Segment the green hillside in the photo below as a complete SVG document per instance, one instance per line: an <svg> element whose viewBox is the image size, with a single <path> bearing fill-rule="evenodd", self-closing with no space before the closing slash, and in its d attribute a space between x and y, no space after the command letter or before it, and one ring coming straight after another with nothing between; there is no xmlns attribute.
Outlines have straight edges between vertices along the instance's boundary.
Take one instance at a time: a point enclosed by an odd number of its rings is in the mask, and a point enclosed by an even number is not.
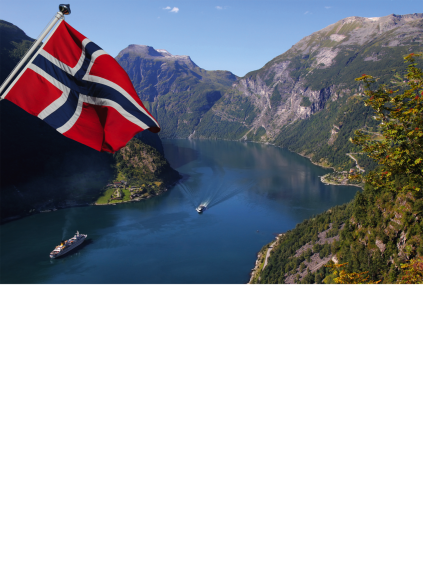
<svg viewBox="0 0 423 570"><path fill-rule="evenodd" d="M372 110L379 124L373 133L365 130L355 135L354 140L368 156L374 159L378 165L364 176L365 184L363 191L356 194L352 202L305 221L279 238L273 247L266 267L257 269L251 281L256 283L423 283L423 71L417 66L415 54L406 57L407 75L387 85L380 85L369 75L359 81L366 85L364 103ZM260 260L268 252L268 245L261 251ZM351 174L352 179L359 175Z"/></svg>
<svg viewBox="0 0 423 570"><path fill-rule="evenodd" d="M158 195L166 191L182 177L179 173L170 167L164 156L157 150L141 142L138 138L134 137L126 146L115 153L113 167L114 173L113 177L103 189L101 196L96 200L96 204L104 204L124 202L145 199Z"/></svg>

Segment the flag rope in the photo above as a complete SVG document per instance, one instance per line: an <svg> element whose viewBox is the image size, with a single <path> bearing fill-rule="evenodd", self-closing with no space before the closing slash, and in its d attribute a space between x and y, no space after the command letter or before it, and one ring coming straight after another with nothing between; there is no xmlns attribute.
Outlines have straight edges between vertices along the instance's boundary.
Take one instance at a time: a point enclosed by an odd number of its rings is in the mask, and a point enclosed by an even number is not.
<svg viewBox="0 0 423 570"><path fill-rule="evenodd" d="M1 94L9 82L26 61L28 60L31 55L40 44L45 37L50 31L60 20L64 19L64 14L59 11L55 15L51 22L47 26L32 46L18 63L5 80L0 87L0 100L3 100L3 96Z"/></svg>

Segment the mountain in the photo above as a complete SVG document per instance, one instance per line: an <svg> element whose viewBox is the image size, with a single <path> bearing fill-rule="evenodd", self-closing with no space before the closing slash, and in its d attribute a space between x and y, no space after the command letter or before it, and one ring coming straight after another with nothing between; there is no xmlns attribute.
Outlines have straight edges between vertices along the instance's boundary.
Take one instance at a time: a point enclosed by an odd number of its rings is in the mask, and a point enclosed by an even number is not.
<svg viewBox="0 0 423 570"><path fill-rule="evenodd" d="M101 153L66 137L58 133L47 124L6 100L1 100L0 105L1 137L0 142L1 169L0 174L1 196L1 221L27 214L32 211L92 203L103 193L105 185L114 179L116 172L116 157L107 153ZM0 82L3 82L33 42L21 29L11 23L0 20ZM168 185L170 179L176 180L178 175L167 162L163 166L163 151L160 139L155 134L143 132L136 136L140 141L139 152L148 162L152 161L160 165L156 175L156 180ZM157 150L147 152L145 144ZM143 170L140 165L139 171L140 175Z"/></svg>
<svg viewBox="0 0 423 570"><path fill-rule="evenodd" d="M377 163L377 168L367 173L363 190L357 193L350 204L336 207L316 217L304 221L295 228L278 237L276 241L261 250L251 279L251 283L423 283L423 96L423 69L417 65L423 54L409 54L405 59L407 66L406 74L395 76L395 85L386 84L373 89L369 77L362 79L366 86L364 103L372 109L379 124L378 129L359 133L353 140L362 147L363 152L372 157Z"/></svg>
<svg viewBox="0 0 423 570"><path fill-rule="evenodd" d="M149 46L131 44L120 52L116 59L129 75L140 97L147 108L157 119L161 127L160 136L164 138L187 138L195 129L202 118L236 81L238 77L228 71L208 71L201 68L193 62L189 56L179 55L174 55L163 49L155 49Z"/></svg>
<svg viewBox="0 0 423 570"><path fill-rule="evenodd" d="M2 81L6 78L33 43L35 40L27 36L21 29L14 25L1 19L0 21L0 55L2 64L1 71Z"/></svg>
<svg viewBox="0 0 423 570"><path fill-rule="evenodd" d="M354 79L364 73L379 77L382 82L388 80L394 70L401 72L405 69L403 56L413 51L421 51L423 47L423 14L412 14L400 16L393 15L376 18L351 17L343 19L299 41L291 49L267 63L264 67L241 78L223 95L204 116L191 136L201 138L244 140L271 143L285 147L310 157L316 162L341 168L355 166L346 153L356 150L348 141L355 129L366 124L373 127L372 112L364 107L360 98L360 89ZM364 159L364 167L373 165Z"/></svg>

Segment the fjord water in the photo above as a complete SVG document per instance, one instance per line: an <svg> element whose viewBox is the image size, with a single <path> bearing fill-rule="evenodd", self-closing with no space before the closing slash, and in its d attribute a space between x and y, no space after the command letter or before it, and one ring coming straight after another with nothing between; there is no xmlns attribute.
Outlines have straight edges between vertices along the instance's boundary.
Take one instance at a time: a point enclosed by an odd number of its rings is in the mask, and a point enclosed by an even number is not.
<svg viewBox="0 0 423 570"><path fill-rule="evenodd" d="M225 141L173 140L164 142L165 154L171 165L184 175L183 184L179 184L163 195L143 201L112 206L88 206L41 213L1 225L1 283L8 283L131 284L146 283L222 284L246 283L260 247L274 239L275 234L287 231L303 220L352 199L358 188L324 185L318 177L328 171L314 165L307 159L286 150L267 145ZM61 240L71 237L78 230L89 237L81 247L61 258L50 260L49 253ZM210 208L198 215L194 207L214 194Z"/></svg>

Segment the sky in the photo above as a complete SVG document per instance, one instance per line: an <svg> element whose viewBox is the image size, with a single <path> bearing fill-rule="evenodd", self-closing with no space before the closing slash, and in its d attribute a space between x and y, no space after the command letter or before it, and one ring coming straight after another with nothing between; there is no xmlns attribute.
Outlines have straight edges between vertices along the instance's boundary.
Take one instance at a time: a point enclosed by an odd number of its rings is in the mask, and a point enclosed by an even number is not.
<svg viewBox="0 0 423 570"><path fill-rule="evenodd" d="M273 58L283 53L304 37L348 16L370 17L423 12L421 0L359 0L354 2L343 0L172 0L172 4L159 0L127 0L94 2L90 0L74 0L70 2L72 14L67 17L67 22L113 56L130 44L144 44L179 55L189 55L196 64L207 70L224 69L241 76L264 65ZM37 37L56 13L58 4L45 0L37 0L36 7L28 0L17 2L2 2L0 18L16 25L32 38Z"/></svg>

